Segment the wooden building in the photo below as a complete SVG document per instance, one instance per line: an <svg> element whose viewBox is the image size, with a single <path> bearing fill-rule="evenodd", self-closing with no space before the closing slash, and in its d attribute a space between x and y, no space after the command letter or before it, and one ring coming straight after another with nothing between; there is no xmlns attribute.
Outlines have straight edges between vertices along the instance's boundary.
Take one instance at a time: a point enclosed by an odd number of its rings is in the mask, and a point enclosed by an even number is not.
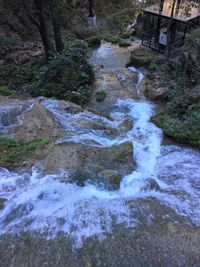
<svg viewBox="0 0 200 267"><path fill-rule="evenodd" d="M164 52L167 46L169 50L171 50L180 47L184 42L185 36L188 31L199 23L200 19L200 15L199 8L195 1L171 0L160 0L158 4L144 9L143 12L144 19L143 26L142 41L142 45L146 46L158 51Z"/></svg>

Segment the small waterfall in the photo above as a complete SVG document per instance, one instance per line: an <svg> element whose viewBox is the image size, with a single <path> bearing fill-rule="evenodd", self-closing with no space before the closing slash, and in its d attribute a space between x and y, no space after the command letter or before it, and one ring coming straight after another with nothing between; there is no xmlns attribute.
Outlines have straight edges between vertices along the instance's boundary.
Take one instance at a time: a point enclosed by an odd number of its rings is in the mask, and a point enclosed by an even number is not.
<svg viewBox="0 0 200 267"><path fill-rule="evenodd" d="M91 182L82 187L71 183L61 182L64 176L66 181L70 174L64 170L51 175L42 175L36 165L31 172L12 172L0 167L0 198L6 198L7 202L4 209L0 213L0 234L10 233L15 234L22 232L40 231L47 234L48 238L54 238L60 231L74 239L76 247L81 246L83 241L87 238L93 236L103 237L105 233L110 233L115 225L123 225L127 227L137 227L138 222L137 211L133 204L137 199L153 197L170 207L182 216L190 217L195 224L200 224L200 185L199 181L200 173L200 152L191 149L174 146L161 146L162 138L162 131L149 121L154 112L155 106L143 98L139 100L127 99L119 99L116 104L117 111L111 114L113 122L104 117L85 111L75 114L66 113L59 106L57 100L44 100L44 104L62 127L68 131L68 135L57 141L59 143L72 141L92 146L107 147L125 142L132 142L134 149L133 156L137 164L136 169L129 175L123 177L119 190L113 191L98 188ZM85 119L89 121L100 121L106 126L112 127L117 129L123 118L128 116L133 122L133 128L121 137L106 135L104 131L87 129L79 125L80 120ZM151 189L143 190L149 179L154 179L159 185L162 190L156 191ZM143 72L131 66L130 71L138 72L138 96L139 94L139 85L143 77Z"/></svg>

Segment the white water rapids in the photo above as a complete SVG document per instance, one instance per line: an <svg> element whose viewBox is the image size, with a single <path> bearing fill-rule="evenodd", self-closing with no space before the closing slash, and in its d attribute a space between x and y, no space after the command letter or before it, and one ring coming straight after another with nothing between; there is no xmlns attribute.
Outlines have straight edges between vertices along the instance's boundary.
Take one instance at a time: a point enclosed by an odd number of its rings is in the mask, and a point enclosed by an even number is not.
<svg viewBox="0 0 200 267"><path fill-rule="evenodd" d="M64 116L58 109L57 100L46 100L45 105L65 128L71 127L71 136L64 141L73 141L95 146L106 147L129 141L133 143L134 151L133 157L136 161L137 167L135 171L129 175L123 177L118 191L109 191L97 188L92 184L87 184L83 187L73 184L60 182L62 176L68 177L68 173L62 171L53 175L42 176L35 166L30 173L17 173L1 168L0 173L0 198L8 199L4 209L0 211L0 234L10 233L14 234L29 231L47 232L49 238L55 237L57 233L62 232L74 239L77 246L81 245L83 240L94 235L101 237L106 233L112 232L113 228L117 225L123 224L127 227L136 227L139 222L134 216L136 211L129 206L129 200L134 200L141 198L156 197L160 202L169 206L179 214L188 217L196 224L200 224L200 152L195 150L172 145L166 146L161 146L162 138L162 132L150 120L151 116L155 113L153 104L143 99L141 100L126 99L116 101L117 112L112 112L113 122L97 115L92 117L88 116L88 120L101 120L108 126L112 125L117 128L122 118L127 115L134 123L133 129L120 138L106 136L100 131L82 131L76 128L75 120L84 114ZM162 190L158 191L149 189L145 191L143 189L151 178L157 181ZM139 72L139 79L143 75Z"/></svg>

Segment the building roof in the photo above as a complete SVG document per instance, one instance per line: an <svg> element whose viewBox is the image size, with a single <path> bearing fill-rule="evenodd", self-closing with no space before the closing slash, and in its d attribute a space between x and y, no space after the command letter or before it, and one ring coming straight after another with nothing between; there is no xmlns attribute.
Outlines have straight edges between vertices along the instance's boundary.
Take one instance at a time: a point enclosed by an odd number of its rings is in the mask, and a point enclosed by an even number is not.
<svg viewBox="0 0 200 267"><path fill-rule="evenodd" d="M184 22L188 22L200 16L199 8L196 6L192 6L191 3L193 1L181 1L181 3L179 7L179 9L177 9L177 6L175 6L173 18L180 21ZM171 16L172 8L172 0L166 0L165 2L164 0L163 10L161 13L159 10L159 4L154 5L150 7L144 9L144 12L146 12L154 14L160 16L166 17L170 17Z"/></svg>

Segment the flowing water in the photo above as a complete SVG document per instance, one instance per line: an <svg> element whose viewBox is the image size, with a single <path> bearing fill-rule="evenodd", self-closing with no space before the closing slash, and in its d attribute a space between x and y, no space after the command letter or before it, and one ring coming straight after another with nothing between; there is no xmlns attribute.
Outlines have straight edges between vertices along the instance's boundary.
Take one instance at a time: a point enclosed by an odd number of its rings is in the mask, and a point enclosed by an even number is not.
<svg viewBox="0 0 200 267"><path fill-rule="evenodd" d="M107 147L129 141L133 143L134 151L133 157L137 164L136 170L122 179L119 190L111 191L100 189L90 182L82 187L75 184L61 182L60 177L68 177L69 173L63 171L50 175L43 176L40 172L38 166L34 167L31 172L12 172L4 168L0 168L0 198L8 199L4 209L0 213L0 234L10 233L14 235L23 232L29 232L33 231L47 233L47 238L54 238L60 231L75 240L75 246L81 246L86 237L97 236L102 239L105 233L112 232L115 226L120 225L134 228L140 223L136 215L137 211L133 204L136 199L153 197L168 206L178 214L187 218L196 224L200 225L200 152L193 149L172 145L162 146L162 131L149 121L155 110L155 106L143 98L139 100L127 99L119 99L115 105L115 111L111 114L113 121L87 111L77 114L66 114L59 107L57 100L45 100L44 104L58 121L68 132L68 136L56 141L59 143L72 141L90 146ZM123 119L128 116L133 122L133 129L119 137L108 135L102 130L93 131L80 127L79 122L83 117L89 121L99 121L109 127L117 128ZM123 65L127 55L121 56L111 45L105 44L95 51L91 59L92 63L105 64L107 53L109 57L109 64L105 67L110 68L117 63ZM160 187L159 192L146 186L153 178ZM139 84L143 77L143 72L133 67L129 70L138 73L138 81L137 88L139 93ZM20 123L21 117L21 108L15 121L10 121L9 126L13 123ZM1 127L5 131L8 126L1 121ZM9 107L2 107L4 116Z"/></svg>

